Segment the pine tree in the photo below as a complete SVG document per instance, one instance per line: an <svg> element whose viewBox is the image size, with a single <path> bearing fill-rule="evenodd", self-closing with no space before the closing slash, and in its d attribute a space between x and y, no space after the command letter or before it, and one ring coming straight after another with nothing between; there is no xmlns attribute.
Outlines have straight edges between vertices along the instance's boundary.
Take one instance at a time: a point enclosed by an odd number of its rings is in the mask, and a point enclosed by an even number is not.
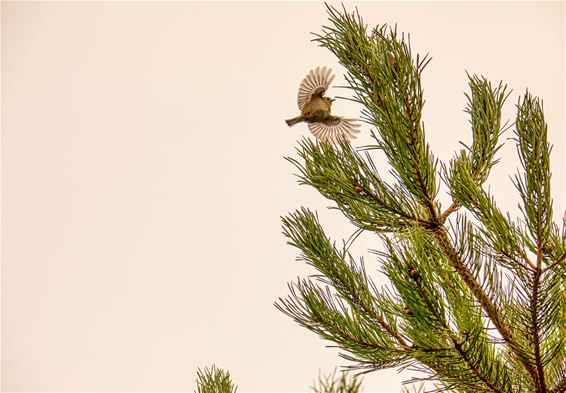
<svg viewBox="0 0 566 393"><path fill-rule="evenodd" d="M316 269L318 275L289 284L290 295L275 302L276 307L301 325L338 346L352 368L364 373L387 368L420 370L437 383L437 391L464 392L566 392L566 228L553 223L550 184L550 150L541 100L527 92L518 100L516 120L509 126L501 122L501 110L510 93L502 82L494 86L483 76L469 75L468 107L473 140L445 164L435 159L426 140L422 118L424 99L420 79L430 57L412 56L410 42L394 28L384 25L369 30L358 13L327 6L330 23L313 40L333 53L346 71L345 78L356 102L362 105L362 118L372 129L373 145L357 149L346 141L335 145L303 139L297 148L298 158L287 158L298 168L300 183L314 187L338 209L356 228L351 238L340 245L327 236L315 212L303 207L283 217L283 232L289 244L301 250L301 259ZM502 211L484 184L497 161L501 135L512 127L521 167L512 180L520 197L520 214L518 218ZM384 247L375 253L391 284L378 289L364 265L347 250L360 231L376 232ZM390 168L377 168L372 159L372 151L383 151ZM442 181L453 203L443 208L437 196ZM395 177L394 184L386 183L379 174L388 169Z"/></svg>

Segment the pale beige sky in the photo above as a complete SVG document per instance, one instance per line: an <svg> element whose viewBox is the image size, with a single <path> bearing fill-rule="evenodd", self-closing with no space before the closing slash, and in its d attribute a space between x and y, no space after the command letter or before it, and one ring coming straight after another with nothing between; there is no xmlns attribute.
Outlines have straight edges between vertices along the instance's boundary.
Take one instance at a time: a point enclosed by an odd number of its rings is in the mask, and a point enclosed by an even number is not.
<svg viewBox="0 0 566 393"><path fill-rule="evenodd" d="M282 158L293 154L297 139L309 133L303 125L288 129L283 120L295 115L298 83L312 67L330 65L338 74L336 83L343 83L342 70L332 55L309 41L327 20L323 3L65 2L1 2L2 51L2 391L193 391L197 368L215 363L231 372L240 392L306 391L319 371L346 364L327 344L277 311L271 303L287 293L287 282L313 272L300 262L281 234L279 216L302 205L317 209L324 225L335 238L348 237L353 229L314 191L297 185L292 166ZM554 146L552 158L555 211L564 211L564 3L560 2L396 2L363 2L356 5L368 24L397 23L399 30L411 33L413 52L433 56L424 76L426 133L435 156L448 161L460 141L470 141L463 91L467 89L466 71L482 74L497 84L502 78L513 90L505 109L505 118L513 118L516 99L527 89L543 99L550 139ZM503 208L516 212L517 197L509 179L518 163L510 140L490 178L491 189ZM365 392L399 391L401 382L414 374L383 371L366 376ZM372 269L378 267L365 250L376 247L375 239L366 236L356 246ZM360 108L350 102L338 101L334 110L347 116L358 116ZM364 126L356 145L371 143L368 126ZM331 89L330 94L345 94L345 90Z"/></svg>

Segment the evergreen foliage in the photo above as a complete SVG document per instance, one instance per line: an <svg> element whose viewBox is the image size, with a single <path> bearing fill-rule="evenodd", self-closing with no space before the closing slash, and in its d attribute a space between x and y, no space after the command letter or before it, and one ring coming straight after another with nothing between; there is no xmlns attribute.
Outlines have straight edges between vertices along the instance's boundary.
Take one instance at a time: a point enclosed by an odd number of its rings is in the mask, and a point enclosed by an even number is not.
<svg viewBox="0 0 566 393"><path fill-rule="evenodd" d="M318 380L313 387L314 393L361 393L361 378L352 378L346 372L341 372L337 374L335 369L331 374L325 375L319 374Z"/></svg>
<svg viewBox="0 0 566 393"><path fill-rule="evenodd" d="M510 392L566 393L566 228L553 223L550 184L550 151L541 100L526 92L518 102L516 120L509 126L501 121L501 110L509 95L505 84L492 85L486 78L469 74L468 112L474 141L461 149L446 165L435 158L426 140L422 114L424 103L421 75L430 57L413 56L408 38L386 25L369 30L356 10L353 14L327 5L330 24L313 40L333 53L346 70L346 79L355 101L363 105L362 118L372 129L373 145L357 149L344 140L336 145L303 139L297 148L298 158L289 158L299 172L300 183L314 187L357 227L351 239L340 245L327 236L315 212L303 207L283 217L283 231L289 244L301 250L301 259L318 270L318 275L289 284L290 294L274 305L302 326L337 345L354 370L365 372L387 368L420 370L439 384L436 390L455 392ZM501 135L512 126L521 167L513 180L520 199L521 217L513 217L501 211L492 195L484 185L497 159ZM362 259L358 260L347 250L359 231L373 231L382 241L384 250L375 252L392 285L378 288L366 270ZM393 184L385 183L371 157L372 150L384 152L395 180ZM438 199L440 181L446 185L452 204L443 208Z"/></svg>
<svg viewBox="0 0 566 393"><path fill-rule="evenodd" d="M203 370L197 369L197 389L194 393L236 393L237 387L233 385L229 372L223 370L213 365L210 369L206 368Z"/></svg>

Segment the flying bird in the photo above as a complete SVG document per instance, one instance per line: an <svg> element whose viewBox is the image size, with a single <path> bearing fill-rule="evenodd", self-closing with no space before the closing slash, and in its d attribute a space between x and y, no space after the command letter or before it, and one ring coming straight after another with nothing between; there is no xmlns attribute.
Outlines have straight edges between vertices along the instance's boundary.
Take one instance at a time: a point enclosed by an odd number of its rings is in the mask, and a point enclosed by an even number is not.
<svg viewBox="0 0 566 393"><path fill-rule="evenodd" d="M299 116L291 119L285 120L289 127L301 122L306 122L309 129L315 137L321 140L329 142L337 142L342 139L353 139L359 131L360 123L354 119L349 119L331 115L331 107L334 100L324 95L335 76L330 68L326 67L319 67L310 71L302 81L299 87L298 98L298 107L301 112Z"/></svg>

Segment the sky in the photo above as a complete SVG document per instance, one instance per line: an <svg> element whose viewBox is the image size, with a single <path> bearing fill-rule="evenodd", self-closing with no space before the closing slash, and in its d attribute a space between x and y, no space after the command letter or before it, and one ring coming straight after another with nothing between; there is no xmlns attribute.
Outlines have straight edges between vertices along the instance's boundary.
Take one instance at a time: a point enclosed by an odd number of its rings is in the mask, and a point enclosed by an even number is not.
<svg viewBox="0 0 566 393"><path fill-rule="evenodd" d="M323 2L1 2L2 41L2 391L194 391L197 368L215 364L229 371L241 392L306 392L318 372L348 365L329 344L290 320L273 306L274 301L288 294L287 283L312 273L282 236L280 217L303 205L315 209L332 239L348 238L354 228L315 191L297 183L294 168L283 157L294 157L298 139L312 137L304 124L288 129L283 120L297 115L296 96L300 81L313 67L327 65L336 72L335 86L344 85L344 70L330 53L310 41L328 20ZM504 119L513 119L518 98L526 90L543 99L552 151L552 182L556 222L565 208L564 63L564 2L361 2L344 4L349 11L356 6L368 25L389 23L410 34L413 53L433 57L423 75L425 132L435 157L447 162L472 137L465 112L468 73L484 75L496 85L502 79L512 90L504 110ZM501 160L487 182L502 208L516 214L518 198L509 178L519 165L511 139L500 152ZM415 373L386 370L365 376L365 392L394 392ZM374 274L380 266L367 250L379 246L376 238L366 234L353 247ZM353 102L338 99L332 109L338 116L357 117L362 109ZM354 143L358 147L372 142L367 123ZM349 90L332 87L327 94L346 96ZM387 162L377 156L378 166L387 179ZM387 282L376 274L378 285Z"/></svg>

